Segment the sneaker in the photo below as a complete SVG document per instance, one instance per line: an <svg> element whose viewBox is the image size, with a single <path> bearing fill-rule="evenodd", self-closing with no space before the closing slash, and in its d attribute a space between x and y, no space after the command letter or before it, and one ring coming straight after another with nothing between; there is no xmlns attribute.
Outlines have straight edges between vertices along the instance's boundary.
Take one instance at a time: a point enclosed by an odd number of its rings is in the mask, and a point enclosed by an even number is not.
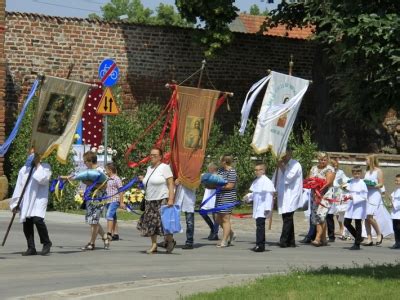
<svg viewBox="0 0 400 300"><path fill-rule="evenodd" d="M185 244L182 248L182 249L187 250L192 250L194 248L193 245L194 244Z"/></svg>
<svg viewBox="0 0 400 300"><path fill-rule="evenodd" d="M119 241L120 239L119 235L118 234L114 234L113 236L112 234L112 241Z"/></svg>
<svg viewBox="0 0 400 300"><path fill-rule="evenodd" d="M48 243L43 245L43 246L42 250L40 254L43 256L48 255L50 252L51 246L52 248L52 243L50 242Z"/></svg>
<svg viewBox="0 0 400 300"><path fill-rule="evenodd" d="M265 247L257 246L256 246L251 250L254 252L264 252L265 251Z"/></svg>
<svg viewBox="0 0 400 300"><path fill-rule="evenodd" d="M391 247L389 248L391 249L400 249L400 243L396 243Z"/></svg>
<svg viewBox="0 0 400 300"><path fill-rule="evenodd" d="M25 252L21 253L22 256L26 256L37 255L37 252L35 248L28 248Z"/></svg>
<svg viewBox="0 0 400 300"><path fill-rule="evenodd" d="M219 240L218 234L215 233L213 234L208 237L208 240L212 241Z"/></svg>
<svg viewBox="0 0 400 300"><path fill-rule="evenodd" d="M349 249L352 250L360 250L360 245L358 244L353 244L353 246Z"/></svg>

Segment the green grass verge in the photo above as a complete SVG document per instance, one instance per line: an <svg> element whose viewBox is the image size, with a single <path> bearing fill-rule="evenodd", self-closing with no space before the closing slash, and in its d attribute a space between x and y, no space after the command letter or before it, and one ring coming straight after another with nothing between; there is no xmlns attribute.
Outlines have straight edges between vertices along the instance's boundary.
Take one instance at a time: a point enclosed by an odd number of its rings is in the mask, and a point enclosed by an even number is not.
<svg viewBox="0 0 400 300"><path fill-rule="evenodd" d="M294 271L287 275L280 275L263 277L243 286L223 288L211 293L202 293L184 298L192 300L205 299L213 299L217 300L230 299L295 299L347 299L399 299L400 283L400 263L395 264L375 265L367 265L363 267L356 267L345 269L330 269L326 267L312 271Z"/></svg>

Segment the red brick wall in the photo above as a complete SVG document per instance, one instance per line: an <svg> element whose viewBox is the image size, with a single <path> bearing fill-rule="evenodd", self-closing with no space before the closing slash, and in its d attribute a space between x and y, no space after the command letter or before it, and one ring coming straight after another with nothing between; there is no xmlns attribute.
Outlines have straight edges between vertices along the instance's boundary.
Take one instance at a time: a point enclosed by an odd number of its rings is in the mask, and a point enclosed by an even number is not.
<svg viewBox="0 0 400 300"><path fill-rule="evenodd" d="M0 144L3 144L5 139L5 82L6 72L5 55L4 46L5 24L5 0L0 0ZM0 176L4 175L3 166L4 162L4 158L0 157Z"/></svg>
<svg viewBox="0 0 400 300"><path fill-rule="evenodd" d="M19 107L37 73L66 77L70 63L76 64L69 78L86 81L97 80L98 66L105 57L115 58L121 72L120 83L123 89L125 109L132 109L138 101L158 101L165 104L171 93L163 86L172 79L180 82L201 67L203 52L193 40L194 29L126 24L122 23L104 23L82 19L50 17L32 14L6 13L6 32L5 53L7 64L7 78L6 101L8 132L15 119L15 113ZM229 126L238 121L241 106L247 91L252 84L266 74L268 69L287 73L290 54L294 55L295 65L293 75L311 79L315 48L312 43L304 40L261 36L250 34L237 33L231 46L220 56L207 62L209 78L218 90L235 92L235 97L229 101L233 113L218 115ZM204 73L202 87L213 87ZM189 84L197 85L198 76L194 78ZM221 112L227 112L225 106Z"/></svg>

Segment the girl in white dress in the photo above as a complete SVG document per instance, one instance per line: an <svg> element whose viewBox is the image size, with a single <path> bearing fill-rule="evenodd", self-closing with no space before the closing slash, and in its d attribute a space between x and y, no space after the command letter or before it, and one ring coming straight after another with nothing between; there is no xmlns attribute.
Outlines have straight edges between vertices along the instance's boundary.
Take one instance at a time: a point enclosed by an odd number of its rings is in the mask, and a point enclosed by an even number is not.
<svg viewBox="0 0 400 300"><path fill-rule="evenodd" d="M376 233L377 239L376 245L380 245L382 243L383 237L379 226L374 216L381 205L383 205L382 198L380 191L383 185L383 175L382 171L379 167L379 163L376 155L372 154L367 156L366 159L367 171L364 177L364 179L368 180L375 183L373 186L367 185L368 189L367 214L365 221L365 227L367 235L367 240L364 246L372 246L373 244L371 230L371 226L373 227Z"/></svg>

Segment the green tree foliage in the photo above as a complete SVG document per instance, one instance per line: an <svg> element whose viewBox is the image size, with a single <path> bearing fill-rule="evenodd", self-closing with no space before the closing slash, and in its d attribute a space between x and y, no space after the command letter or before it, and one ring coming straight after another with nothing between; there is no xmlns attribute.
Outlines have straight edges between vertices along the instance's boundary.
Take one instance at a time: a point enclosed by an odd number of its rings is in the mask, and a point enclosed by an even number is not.
<svg viewBox="0 0 400 300"><path fill-rule="evenodd" d="M251 15L262 16L260 15L267 16L269 13L268 9L265 9L264 12L261 12L260 7L259 9L258 5L254 4L250 7L250 10L249 14Z"/></svg>
<svg viewBox="0 0 400 300"><path fill-rule="evenodd" d="M199 33L199 41L206 47L205 54L207 56L213 56L226 45L231 42L233 35L227 25L237 17L238 8L232 4L235 2L231 0L216 0L212 1L194 0L176 0L175 2L181 15L189 21L195 24L200 24L197 26L203 26L204 30Z"/></svg>
<svg viewBox="0 0 400 300"><path fill-rule="evenodd" d="M142 0L111 0L110 2L101 7L103 15L99 16L95 14L90 14L88 18L109 21L119 21L121 16L127 16L126 22L130 22L143 24L164 25L168 25L184 27L193 27L192 23L188 22L180 16L180 14L175 11L174 6L161 3L159 5L156 9L156 15L150 8L145 8L141 1Z"/></svg>
<svg viewBox="0 0 400 300"><path fill-rule="evenodd" d="M332 67L328 75L332 83L331 91L335 100L332 110L340 117L350 119L361 127L374 128L381 122L383 114L392 106L399 108L400 104L400 13L400 2L390 0L368 1L310 0L303 3L288 4L284 2L275 10L271 12L271 16L265 24L265 28L284 24L288 27L297 26L301 27L311 25L315 26L315 34L314 38L329 59L329 63Z"/></svg>

